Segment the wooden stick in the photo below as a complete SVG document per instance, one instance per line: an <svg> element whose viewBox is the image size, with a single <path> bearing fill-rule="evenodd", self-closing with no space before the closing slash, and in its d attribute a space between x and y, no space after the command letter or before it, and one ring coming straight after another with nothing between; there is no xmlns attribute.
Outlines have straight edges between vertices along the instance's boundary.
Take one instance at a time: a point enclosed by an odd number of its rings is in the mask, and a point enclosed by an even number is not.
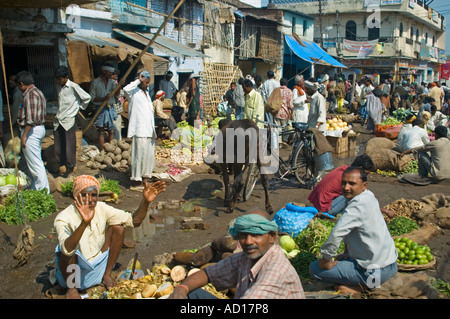
<svg viewBox="0 0 450 319"><path fill-rule="evenodd" d="M120 89L124 83L126 79L133 69L137 64L141 58L148 50L153 44L156 39L159 35L167 23L181 6L185 0L181 0L178 4L170 14L166 18L163 23L155 34L143 50L139 54L130 66L121 79L116 87L111 91L110 96L114 96ZM104 107L105 107L109 100L105 100L107 101L103 101L99 108L96 112L93 117L89 122L83 129L83 135L87 131L94 122Z"/></svg>

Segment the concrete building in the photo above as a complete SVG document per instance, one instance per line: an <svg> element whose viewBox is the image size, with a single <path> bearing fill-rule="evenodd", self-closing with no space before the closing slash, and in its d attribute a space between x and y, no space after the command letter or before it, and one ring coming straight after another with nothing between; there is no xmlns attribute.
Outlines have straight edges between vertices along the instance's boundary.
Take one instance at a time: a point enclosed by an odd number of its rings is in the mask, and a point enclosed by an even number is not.
<svg viewBox="0 0 450 319"><path fill-rule="evenodd" d="M422 0L279 0L273 0L273 4L278 8L287 8L311 15L315 17L314 32L314 41L319 44L330 54L336 57L349 68L342 73L347 75L352 74L355 70L360 74L373 74L382 82L389 75L395 76L398 80L403 79L412 81L434 81L439 80L439 66L446 62L445 51L445 30L446 22L443 16L434 10Z"/></svg>

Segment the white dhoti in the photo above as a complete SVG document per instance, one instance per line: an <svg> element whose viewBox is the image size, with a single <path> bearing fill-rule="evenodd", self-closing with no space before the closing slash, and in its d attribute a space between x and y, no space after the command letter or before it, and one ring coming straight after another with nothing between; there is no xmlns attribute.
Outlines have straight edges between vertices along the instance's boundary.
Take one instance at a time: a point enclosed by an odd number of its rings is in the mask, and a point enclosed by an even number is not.
<svg viewBox="0 0 450 319"><path fill-rule="evenodd" d="M130 179L133 181L142 181L143 178L151 178L153 172L155 161L155 139L151 137L135 137L135 135L132 139L132 152L131 175Z"/></svg>

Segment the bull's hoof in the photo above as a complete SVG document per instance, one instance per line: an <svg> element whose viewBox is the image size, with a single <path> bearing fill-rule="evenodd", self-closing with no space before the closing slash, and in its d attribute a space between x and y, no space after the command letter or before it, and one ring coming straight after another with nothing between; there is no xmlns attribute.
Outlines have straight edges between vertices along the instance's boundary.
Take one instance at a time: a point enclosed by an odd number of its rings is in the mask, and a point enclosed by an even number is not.
<svg viewBox="0 0 450 319"><path fill-rule="evenodd" d="M270 206L266 207L267 214L268 212L270 215L274 213L272 212L274 212L272 207Z"/></svg>
<svg viewBox="0 0 450 319"><path fill-rule="evenodd" d="M227 208L227 210L225 212L228 214L232 214L234 210L233 208Z"/></svg>

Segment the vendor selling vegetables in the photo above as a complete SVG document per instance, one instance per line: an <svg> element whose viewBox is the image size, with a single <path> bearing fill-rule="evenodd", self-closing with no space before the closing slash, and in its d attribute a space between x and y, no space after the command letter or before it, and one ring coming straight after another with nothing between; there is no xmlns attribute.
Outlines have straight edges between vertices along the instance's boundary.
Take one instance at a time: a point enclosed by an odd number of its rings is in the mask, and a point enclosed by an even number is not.
<svg viewBox="0 0 450 319"><path fill-rule="evenodd" d="M124 239L125 227L138 227L146 216L149 205L161 192L165 191L165 182L159 181L149 184L145 182L143 197L139 206L133 214L112 207L103 202L97 202L100 187L100 183L95 177L88 175L82 175L74 178L73 189L74 203L58 214L55 219L54 224L57 233L59 244L55 249L56 261L56 277L60 285L67 288L66 298L80 298L79 289L85 289L103 283L108 290L117 283L111 276L112 269L119 255Z"/></svg>
<svg viewBox="0 0 450 319"><path fill-rule="evenodd" d="M210 299L215 297L201 288L210 281L217 290L236 288L234 299L246 298L257 299L261 298L268 299L280 298L285 299L304 299L305 295L298 275L279 245L274 245L278 226L271 218L269 214L258 209L252 209L245 214L237 218L229 231L232 236L237 239L243 251L232 255L187 277L181 284L177 286L169 298L174 299Z"/></svg>
<svg viewBox="0 0 450 319"><path fill-rule="evenodd" d="M344 294L352 294L358 292L362 286L371 289L380 285L397 273L397 253L395 245L380 210L378 201L371 191L367 189L367 175L362 167L349 167L343 172L341 186L342 194L348 201L347 205L328 238L320 250L322 258L310 264L310 276L316 280L330 282L336 284L335 288ZM342 240L345 244L345 252L338 256L337 251Z"/></svg>

